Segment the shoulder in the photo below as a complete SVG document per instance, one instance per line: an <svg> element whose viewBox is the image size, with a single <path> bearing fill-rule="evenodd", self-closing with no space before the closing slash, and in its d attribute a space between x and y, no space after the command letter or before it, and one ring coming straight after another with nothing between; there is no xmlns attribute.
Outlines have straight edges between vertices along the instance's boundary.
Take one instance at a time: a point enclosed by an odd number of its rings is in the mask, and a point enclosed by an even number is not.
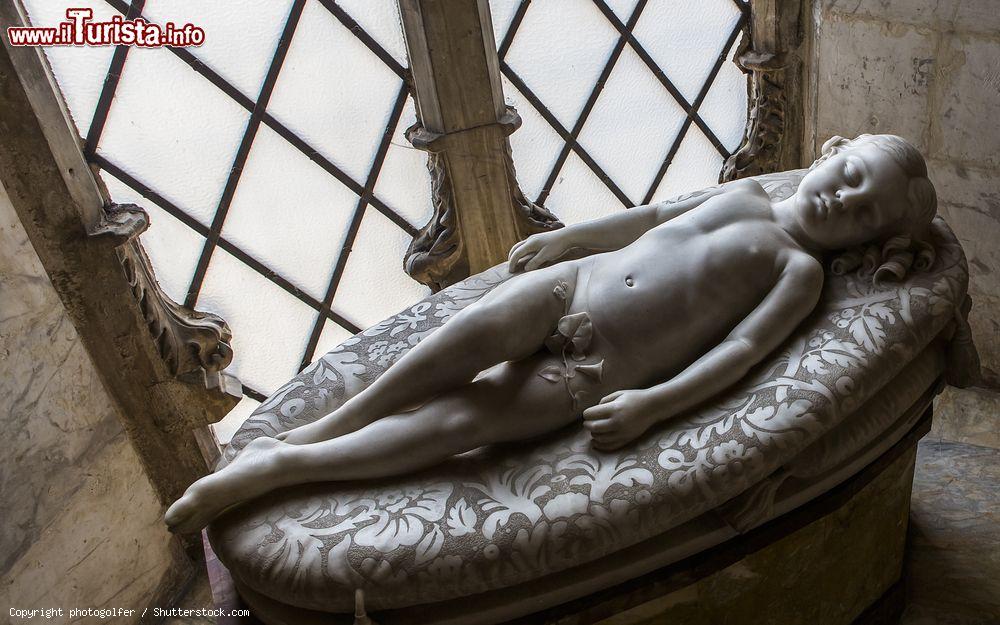
<svg viewBox="0 0 1000 625"><path fill-rule="evenodd" d="M782 271L782 277L802 288L817 292L822 288L824 277L824 269L820 261L807 252L799 250L790 250L784 260L784 265Z"/></svg>
<svg viewBox="0 0 1000 625"><path fill-rule="evenodd" d="M756 180L749 178L741 179L725 184L722 188L725 193L740 193L757 195L769 199L769 195Z"/></svg>
<svg viewBox="0 0 1000 625"><path fill-rule="evenodd" d="M738 206L756 211L770 206L770 198L766 191L753 179L741 179L726 184L718 188L716 196L720 204L726 204L732 206Z"/></svg>

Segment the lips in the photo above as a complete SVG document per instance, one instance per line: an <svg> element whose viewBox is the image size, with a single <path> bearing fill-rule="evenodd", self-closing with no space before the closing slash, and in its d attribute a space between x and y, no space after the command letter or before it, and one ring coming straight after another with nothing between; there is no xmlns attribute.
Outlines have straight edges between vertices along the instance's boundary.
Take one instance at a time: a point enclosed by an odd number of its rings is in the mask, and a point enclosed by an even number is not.
<svg viewBox="0 0 1000 625"><path fill-rule="evenodd" d="M831 208L827 202L818 193L816 197L817 213L818 217L825 220L830 212Z"/></svg>

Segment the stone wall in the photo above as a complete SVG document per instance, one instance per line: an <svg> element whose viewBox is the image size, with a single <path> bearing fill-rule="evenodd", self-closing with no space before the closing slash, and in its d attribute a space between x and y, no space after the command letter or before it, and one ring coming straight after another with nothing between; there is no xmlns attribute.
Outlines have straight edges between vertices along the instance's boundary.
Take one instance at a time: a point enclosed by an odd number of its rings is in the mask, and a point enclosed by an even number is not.
<svg viewBox="0 0 1000 625"><path fill-rule="evenodd" d="M164 606L190 572L190 565L162 524L162 508L121 428L113 407L6 194L0 186L0 440L4 441L0 464L0 606L15 608L127 608L141 611L145 606ZM84 619L79 622L137 623L138 615L107 619Z"/></svg>
<svg viewBox="0 0 1000 625"><path fill-rule="evenodd" d="M925 154L939 197L939 210L962 242L970 262L971 280L970 291L975 303L970 320L982 359L985 389L948 390L938 400L934 437L1000 447L1000 242L1000 7L995 0L814 0L811 27L807 35L811 44L805 156L816 157L823 142L832 135L853 136L862 133L896 133L909 139Z"/></svg>

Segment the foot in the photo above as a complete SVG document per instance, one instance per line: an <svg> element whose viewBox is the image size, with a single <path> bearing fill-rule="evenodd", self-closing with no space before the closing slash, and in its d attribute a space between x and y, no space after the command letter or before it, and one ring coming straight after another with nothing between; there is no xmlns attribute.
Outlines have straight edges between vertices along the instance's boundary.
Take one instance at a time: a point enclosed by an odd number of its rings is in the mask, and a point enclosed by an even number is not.
<svg viewBox="0 0 1000 625"><path fill-rule="evenodd" d="M302 445L326 441L352 432L366 425L357 418L346 411L344 406L313 422L279 434L274 439L296 445Z"/></svg>
<svg viewBox="0 0 1000 625"><path fill-rule="evenodd" d="M189 487L181 498L172 504L165 513L164 520L171 531L181 533L195 532L205 527L225 510L234 505L261 495L282 485L279 477L283 474L277 452L288 445L272 438L261 437L248 444L230 465L219 471L200 479Z"/></svg>

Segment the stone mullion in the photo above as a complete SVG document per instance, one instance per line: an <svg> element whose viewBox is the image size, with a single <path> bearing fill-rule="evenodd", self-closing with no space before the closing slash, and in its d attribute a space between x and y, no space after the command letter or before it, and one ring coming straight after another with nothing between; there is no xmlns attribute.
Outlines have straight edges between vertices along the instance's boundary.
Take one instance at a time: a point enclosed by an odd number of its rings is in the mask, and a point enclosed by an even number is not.
<svg viewBox="0 0 1000 625"><path fill-rule="evenodd" d="M511 246L531 233L561 226L547 210L528 201L520 191L515 177L508 136L521 125L516 111L504 104L499 65L487 0L399 0L417 105L418 123L406 133L413 145L428 152L428 164L432 177L433 218L413 240L404 262L408 274L437 290L504 260Z"/></svg>
<svg viewBox="0 0 1000 625"><path fill-rule="evenodd" d="M767 173L801 167L804 128L803 53L802 12L811 5L797 0L756 0L749 5L751 12L747 35L736 61L740 68L751 76L748 82L748 118L742 144L725 163L720 178L721 182Z"/></svg>

